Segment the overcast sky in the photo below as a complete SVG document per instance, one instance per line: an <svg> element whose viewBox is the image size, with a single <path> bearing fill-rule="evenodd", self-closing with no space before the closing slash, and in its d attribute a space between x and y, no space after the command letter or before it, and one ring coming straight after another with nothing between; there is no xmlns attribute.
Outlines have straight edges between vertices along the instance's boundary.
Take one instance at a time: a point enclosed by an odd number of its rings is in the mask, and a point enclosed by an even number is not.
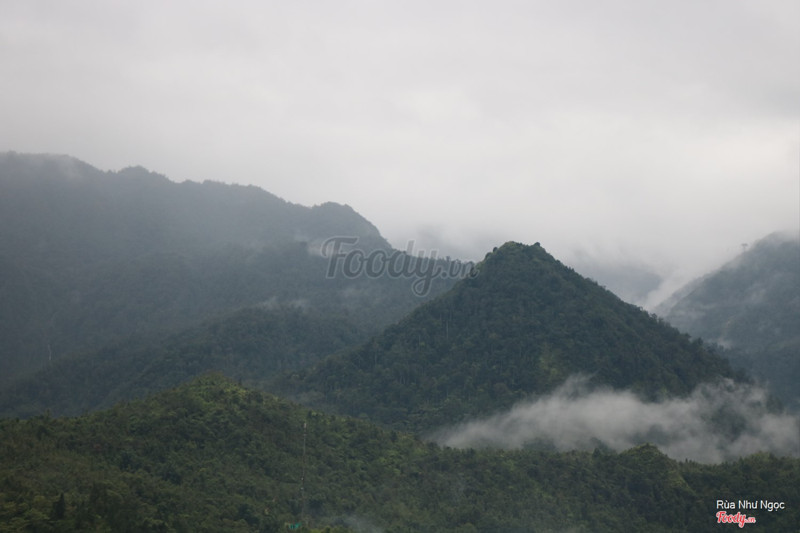
<svg viewBox="0 0 800 533"><path fill-rule="evenodd" d="M291 202L309 205L330 201L349 204L377 226L397 249L415 239L417 248L474 260L506 240L540 243L565 262L587 260L640 262L673 276L696 274L739 252L740 246L779 228L797 231L800 224L800 3L795 0L461 1L129 1L0 0L0 150L70 154L106 171L138 164L176 180L209 180L255 184Z"/></svg>

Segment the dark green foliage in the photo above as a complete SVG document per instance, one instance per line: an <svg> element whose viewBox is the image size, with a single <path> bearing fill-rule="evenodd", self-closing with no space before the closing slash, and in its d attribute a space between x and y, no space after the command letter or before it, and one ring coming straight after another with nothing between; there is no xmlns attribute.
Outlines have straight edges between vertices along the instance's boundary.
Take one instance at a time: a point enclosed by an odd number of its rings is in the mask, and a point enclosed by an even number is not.
<svg viewBox="0 0 800 533"><path fill-rule="evenodd" d="M625 302L561 264L541 247L507 243L479 263L477 276L463 280L450 291L413 311L409 316L359 348L323 361L313 368L296 373L281 390L297 393L301 399L337 409L344 414L361 415L392 427L423 431L508 407L522 398L550 391L574 373L589 374L595 383L630 389L649 400L688 393L700 383L732 374L727 362L655 317Z"/></svg>
<svg viewBox="0 0 800 533"><path fill-rule="evenodd" d="M677 463L647 444L622 453L465 450L443 449L399 429L419 431L503 408L524 397L552 390L572 373L588 373L596 383L634 390L647 399L686 394L700 382L732 374L725 362L653 316L627 304L560 264L539 246L505 245L483 261L478 274L363 344L354 346L422 301L411 293L409 279L326 277L328 262L308 251L326 235L358 235L366 249L388 248L375 229L346 206L327 204L310 209L289 204L257 188L173 182L139 168L106 174L69 158L5 155L0 158L0 379L46 364L46 369L1 391L0 410L26 416L48 411L27 420L0 419L0 531L288 531L449 531L719 531L714 519L717 499L785 501L785 511L753 513L766 531L795 531L800 519L800 460L758 455L720 466ZM279 372L285 372L268 386L291 391L302 399L395 427L385 430L363 420L330 416L241 386L215 372L143 401L121 402L180 384L213 368L244 384L262 387ZM110 409L76 418L51 418L50 413L78 413L101 406ZM437 280L431 296L448 289L452 280ZM297 370L335 352L339 352L307 372Z"/></svg>
<svg viewBox="0 0 800 533"><path fill-rule="evenodd" d="M647 444L622 453L550 453L530 450L510 452L443 449L401 433L382 430L365 422L325 415L236 385L219 376L210 375L142 402L118 405L107 411L72 419L35 418L26 421L0 420L0 531L68 531L86 529L101 531L281 531L298 522L315 530L362 530L367 525L387 531L715 531L716 500L752 498L786 502L787 510L753 512L764 531L794 531L800 517L800 461L758 455L729 464L714 466L674 462Z"/></svg>
<svg viewBox="0 0 800 533"><path fill-rule="evenodd" d="M271 306L271 308L249 308L163 339L133 340L108 346L104 349L81 356L65 357L53 363L51 367L16 382L0 392L0 415L26 417L48 412L54 415L75 415L170 388L208 371L220 371L247 384L261 386L280 372L308 365L337 350L353 345L364 339L364 334L345 317L287 306Z"/></svg>

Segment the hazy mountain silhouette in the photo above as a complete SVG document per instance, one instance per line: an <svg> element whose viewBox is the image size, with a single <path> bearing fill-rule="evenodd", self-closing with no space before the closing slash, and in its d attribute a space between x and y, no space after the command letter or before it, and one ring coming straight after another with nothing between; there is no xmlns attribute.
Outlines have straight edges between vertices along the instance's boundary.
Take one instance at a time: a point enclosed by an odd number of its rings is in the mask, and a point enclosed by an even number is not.
<svg viewBox="0 0 800 533"><path fill-rule="evenodd" d="M319 246L327 237L346 236L358 239L357 246L366 252L391 249L376 228L350 207L329 203L309 208L289 203L256 187L216 183L172 182L163 176L138 167L107 173L68 156L0 154L0 371L0 382L42 367L70 352L96 349L112 341L133 336L164 334L245 306L292 303L347 313L354 324L373 332L404 314L422 300L410 290L411 280L388 276L372 279L365 276L328 276L328 260L320 256ZM453 279L434 279L423 297L428 297L452 285Z"/></svg>
<svg viewBox="0 0 800 533"><path fill-rule="evenodd" d="M795 236L775 233L762 239L718 270L690 283L665 302L657 311L676 327L693 335L727 348L726 354L734 364L746 370L749 375L768 381L775 394L796 410L800 405L800 389L797 385L800 380L800 240Z"/></svg>

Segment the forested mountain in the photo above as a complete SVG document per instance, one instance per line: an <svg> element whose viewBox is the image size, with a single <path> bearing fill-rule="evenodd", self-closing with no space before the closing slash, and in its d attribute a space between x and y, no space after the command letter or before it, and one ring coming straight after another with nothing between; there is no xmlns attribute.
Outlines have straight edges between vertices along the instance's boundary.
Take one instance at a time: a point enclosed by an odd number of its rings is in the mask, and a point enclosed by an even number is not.
<svg viewBox="0 0 800 533"><path fill-rule="evenodd" d="M25 372L36 370L72 351L98 349L111 342L136 336L163 335L245 306L293 303L346 314L354 324L373 332L404 315L422 300L410 288L411 280L382 275L375 279L358 276L329 275L329 260L320 256L319 244L332 235L357 238L360 251L391 250L376 228L348 206L325 204L309 208L287 202L256 187L192 182L176 183L140 167L105 173L71 157L6 153L0 155L0 385ZM436 278L421 296L428 297L452 285L453 279Z"/></svg>
<svg viewBox="0 0 800 533"><path fill-rule="evenodd" d="M796 235L772 234L756 243L739 256L716 271L691 283L666 302L657 312L678 328L704 340L722 345L734 365L742 368L749 374L768 382L777 396L794 409L800 409L800 293L800 242Z"/></svg>
<svg viewBox="0 0 800 533"><path fill-rule="evenodd" d="M392 250L375 228L350 208L331 203L311 208L291 204L255 187L172 181L141 168L104 173L71 157L0 154L0 417L0 483L0 531L531 531L717 531L718 501L784 502L780 510L748 510L766 531L795 531L800 518L800 461L761 453L719 466L673 461L650 444L626 449L599 445L591 452L556 453L529 445L515 451L445 448L419 439L420 434L509 408L523 399L572 394L564 385L577 375L602 391L631 393L644 402L690 397L692 402L677 404L680 423L689 403L705 402L713 392L737 390L728 362L688 336L567 268L538 245L506 244L494 250L469 274L458 261L428 261ZM792 351L795 280L787 270L792 254L784 250L784 269L756 262L745 270L763 273L746 300L776 299L790 315L763 308L756 334L772 340L779 325L779 347ZM780 445L760 447L760 440L736 450L784 450L797 443L787 417L764 417ZM733 408L711 414L726 439L749 422ZM345 254L327 254L320 244L330 237L346 237ZM696 396L699 385L716 380L727 385ZM252 389L291 395L305 408ZM51 416L92 412L74 419ZM342 418L322 410L368 419Z"/></svg>
<svg viewBox="0 0 800 533"><path fill-rule="evenodd" d="M310 369L299 372L275 387L306 402L373 420L395 428L422 431L506 408L529 395L550 392L573 374L588 374L592 383L630 390L648 399L688 394L700 383L733 374L727 362L660 320L629 304L561 264L541 247L507 243L488 255L476 268L477 275L461 280L453 289L413 311L410 315L360 347L326 359Z"/></svg>
<svg viewBox="0 0 800 533"><path fill-rule="evenodd" d="M162 338L132 338L112 343L98 350L63 357L38 372L18 379L0 391L0 417L28 417L48 413L55 416L75 415L113 406L117 402L138 398L173 387L209 371L217 371L251 386L261 387L281 372L307 366L340 349L365 341L365 333L344 316L293 306L246 308Z"/></svg>
<svg viewBox="0 0 800 533"><path fill-rule="evenodd" d="M795 531L800 519L800 460L759 454L727 464L710 466L671 460L647 444L622 453L462 450L444 449L399 432L384 430L365 422L322 414L231 383L220 376L210 375L147 400L117 405L113 409L77 418L14 420L0 420L0 531L289 531L452 531L699 532L720 530L717 513L737 514L731 507L720 508L717 501L767 503L772 507L738 511L756 520L755 527L772 532Z"/></svg>

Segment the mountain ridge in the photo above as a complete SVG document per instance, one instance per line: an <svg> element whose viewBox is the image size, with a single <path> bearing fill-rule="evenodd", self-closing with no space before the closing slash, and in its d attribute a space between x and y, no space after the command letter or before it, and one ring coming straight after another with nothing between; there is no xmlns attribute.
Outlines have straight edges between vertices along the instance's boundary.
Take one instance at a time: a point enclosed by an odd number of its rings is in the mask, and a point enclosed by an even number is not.
<svg viewBox="0 0 800 533"><path fill-rule="evenodd" d="M463 279L449 291L413 310L407 317L359 347L323 360L312 368L295 373L283 384L276 384L276 389L316 405L323 405L353 416L361 415L399 429L426 430L506 407L533 394L550 392L574 373L590 373L596 383L629 389L650 399L687 394L701 381L735 376L728 363L653 315L627 303L553 258L537 243L531 246L508 242L495 250L476 266L477 275Z"/></svg>
<svg viewBox="0 0 800 533"><path fill-rule="evenodd" d="M694 336L724 346L726 356L737 366L756 378L768 382L778 397L788 406L800 411L800 394L796 385L800 377L800 238L796 235L773 233L759 240L741 254L714 271L691 282L656 311L672 324Z"/></svg>
<svg viewBox="0 0 800 533"><path fill-rule="evenodd" d="M172 182L166 177L138 166L106 173L69 156L4 153L0 155L0 289L0 385L20 375L39 369L70 352L92 350L131 335L154 335L185 328L216 315L274 300L285 302L306 299L311 304L348 310L361 327L375 330L397 318L421 300L409 290L410 281L383 276L376 280L361 277L328 276L327 260L315 250L326 238L345 235L356 239L363 253L392 250L377 228L349 206L332 203L306 207L290 203L257 187L208 182ZM435 279L423 299L451 285L453 280Z"/></svg>

